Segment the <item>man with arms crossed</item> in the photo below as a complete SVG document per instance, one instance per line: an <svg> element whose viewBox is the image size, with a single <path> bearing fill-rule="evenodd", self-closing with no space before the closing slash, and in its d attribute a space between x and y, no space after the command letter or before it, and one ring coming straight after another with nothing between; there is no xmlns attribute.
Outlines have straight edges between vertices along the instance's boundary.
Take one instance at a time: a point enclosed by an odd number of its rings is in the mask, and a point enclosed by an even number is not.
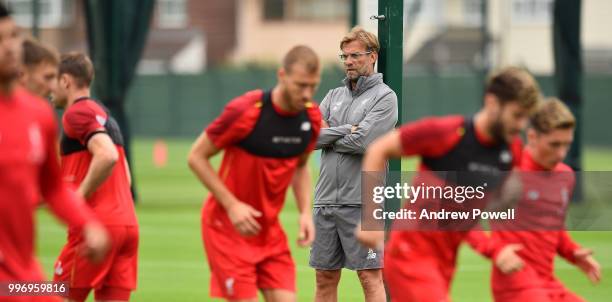
<svg viewBox="0 0 612 302"><path fill-rule="evenodd" d="M310 256L310 266L316 269L316 301L337 301L337 288L342 268L356 270L363 289L366 301L382 301L386 299L381 270L383 254L381 250L369 249L361 245L354 236L354 230L361 219L361 165L364 152L368 145L378 137L394 128L398 117L396 94L383 81L383 74L374 72L374 66L378 57L379 45L377 37L359 27L354 27L340 42L340 57L343 62L346 75L343 86L330 90L320 105L323 118L323 128L316 147L322 149L320 176L316 185L313 215L317 236L314 241Z"/></svg>
<svg viewBox="0 0 612 302"><path fill-rule="evenodd" d="M69 300L74 301L84 301L93 289L96 301L128 301L131 293L136 287L138 246L139 233L130 186L130 176L123 146L123 139L117 123L103 106L90 97L90 87L94 74L93 64L86 55L79 53L71 53L61 56L58 73L59 79L53 100L56 106L65 108L63 119L63 135L60 146L62 159L62 173L64 181L74 184L79 194L85 197L87 203L108 230L112 240L110 251L102 263L94 264L79 256L79 246L82 239L80 235L70 230L68 236L68 240L56 262L54 280L70 282Z"/></svg>
<svg viewBox="0 0 612 302"><path fill-rule="evenodd" d="M31 281L39 282L45 279L40 266L34 255L35 220L34 214L41 195L47 203L52 212L75 231L83 236L83 250L94 260L102 259L108 245L108 239L103 227L96 221L94 216L79 197L62 182L56 149L57 127L52 109L42 100L16 85L22 63L22 40L16 24L5 7L0 2L0 283L6 286L8 282ZM0 297L0 301L56 301L45 297L11 296L13 297Z"/></svg>
<svg viewBox="0 0 612 302"><path fill-rule="evenodd" d="M296 46L285 55L282 66L277 71L278 83L272 90L253 90L230 101L221 114L209 125L195 142L188 158L190 168L210 193L202 208L202 236L211 273L210 296L231 301L257 301L257 291L261 290L266 302L295 302L296 280L296 270L288 245L287 239L279 220L279 213L283 206L288 186L292 186L300 214L298 246L309 246L314 237L310 201L311 179L306 160L314 147L320 128L321 119L318 106L311 102L320 80L320 67L318 57L310 47ZM224 155L218 174L214 170L209 159L223 149Z"/></svg>
<svg viewBox="0 0 612 302"><path fill-rule="evenodd" d="M493 179L503 171L510 171L520 158L521 144L519 134L527 125L529 114L538 103L540 96L538 85L530 74L518 68L506 68L494 75L487 83L482 107L472 118L455 115L440 117L428 117L402 126L379 139L369 148L364 160L363 172L383 172L387 159L408 156L420 156L421 160L418 170L424 174L436 175L437 171L454 171L475 173ZM466 240L483 255L494 258L506 270L506 266L517 262L512 245L503 250L492 250L484 234L479 231L422 231L392 230L385 248L385 277L392 301L406 301L433 302L450 301L449 291L456 264L457 253L460 243ZM383 232L357 230L360 240L371 247L383 245ZM429 200L418 200L414 203L425 203Z"/></svg>

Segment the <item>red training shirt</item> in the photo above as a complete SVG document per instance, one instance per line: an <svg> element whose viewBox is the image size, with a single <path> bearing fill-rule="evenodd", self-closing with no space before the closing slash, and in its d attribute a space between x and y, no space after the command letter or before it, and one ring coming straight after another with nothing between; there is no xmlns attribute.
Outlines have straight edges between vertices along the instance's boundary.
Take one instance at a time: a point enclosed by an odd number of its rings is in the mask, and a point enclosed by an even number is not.
<svg viewBox="0 0 612 302"><path fill-rule="evenodd" d="M505 275L494 266L492 281L494 291L502 291L532 288L563 288L562 284L554 275L554 259L557 254L570 262L575 263L574 252L581 247L572 240L567 231L562 228L551 230L543 230L546 226L538 226L524 218L517 223L523 224L522 229L517 231L492 231L491 238L493 244L500 247L510 244L520 244L523 248L516 253L526 262L523 270L529 270L535 273L533 278L525 278L524 273L522 278L513 278L509 275ZM525 150L521 161L520 170L528 180L523 182L524 187L522 199L518 206L520 211L522 202L530 205L528 210L534 211L534 206L547 210L557 209L564 211L568 204L575 182L573 171L570 167L563 163L558 164L548 173L544 173L545 169L535 162L530 153ZM542 217L540 223L547 223ZM524 225L528 222L532 225Z"/></svg>
<svg viewBox="0 0 612 302"><path fill-rule="evenodd" d="M86 176L93 156L87 148L87 144L93 135L102 132L110 136L119 154L119 158L112 170L110 175L86 201L96 214L102 223L108 226L133 226L137 224L133 200L131 193L128 172L129 174L121 133L116 122L99 103L89 98L80 98L67 108L62 118L64 131L61 143L62 165L62 174L64 180L78 187Z"/></svg>
<svg viewBox="0 0 612 302"><path fill-rule="evenodd" d="M248 204L262 213L262 217L256 219L263 228L257 236L245 238L252 243L265 244L269 238L274 238L282 231L278 219L278 215L283 206L287 189L291 183L294 173L298 166L300 155L311 152L314 148L321 125L321 118L318 106L312 102L308 103L305 110L296 114L284 112L268 99L266 104L265 93L261 90L254 90L236 98L227 104L222 114L205 129L206 134L217 148L224 149L223 159L218 173L225 186L241 201ZM231 234L238 236L227 215L226 211L213 195L209 194L202 211L202 222L225 229ZM284 156L284 150L295 149L293 143L299 144L296 155ZM266 136L276 132L280 134L271 138ZM308 137L308 141L302 141L301 137Z"/></svg>
<svg viewBox="0 0 612 302"><path fill-rule="evenodd" d="M21 88L17 88L9 95L0 95L0 281L30 280L34 281L43 280L42 271L34 256L34 235L35 225L34 214L41 195L48 204L52 212L72 227L79 228L94 217L83 202L62 180L56 149L57 127L52 109L41 99L32 95Z"/></svg>

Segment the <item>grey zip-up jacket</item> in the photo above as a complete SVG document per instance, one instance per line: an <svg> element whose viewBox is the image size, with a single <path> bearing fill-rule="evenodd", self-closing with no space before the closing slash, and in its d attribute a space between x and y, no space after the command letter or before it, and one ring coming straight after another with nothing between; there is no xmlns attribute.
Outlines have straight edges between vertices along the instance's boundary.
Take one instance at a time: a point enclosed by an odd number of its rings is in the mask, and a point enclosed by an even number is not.
<svg viewBox="0 0 612 302"><path fill-rule="evenodd" d="M316 148L322 150L320 174L315 190L314 206L338 205L347 206L361 206L361 170L363 156L368 145L377 138L393 129L398 119L397 98L396 94L383 82L381 73L376 73L366 77L359 77L355 91L351 90L351 85L348 79L344 79L344 86L330 90L321 103L320 108L323 118L331 127L322 129L318 138ZM356 132L351 133L352 126L357 126Z"/></svg>

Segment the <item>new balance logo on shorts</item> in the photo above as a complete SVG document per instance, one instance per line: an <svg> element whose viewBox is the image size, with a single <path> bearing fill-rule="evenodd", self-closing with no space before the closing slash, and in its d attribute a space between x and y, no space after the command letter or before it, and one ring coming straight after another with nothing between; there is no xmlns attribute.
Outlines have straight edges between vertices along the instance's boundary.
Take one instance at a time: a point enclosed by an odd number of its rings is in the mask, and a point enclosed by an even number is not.
<svg viewBox="0 0 612 302"><path fill-rule="evenodd" d="M234 278L229 278L225 280L225 285L228 296L233 296L234 294L234 287L233 289L234 282Z"/></svg>
<svg viewBox="0 0 612 302"><path fill-rule="evenodd" d="M63 270L61 261L58 261L58 262L55 268L55 274L59 276L63 274Z"/></svg>
<svg viewBox="0 0 612 302"><path fill-rule="evenodd" d="M368 254L366 258L367 260L376 259L377 254L373 249L369 249L368 252Z"/></svg>

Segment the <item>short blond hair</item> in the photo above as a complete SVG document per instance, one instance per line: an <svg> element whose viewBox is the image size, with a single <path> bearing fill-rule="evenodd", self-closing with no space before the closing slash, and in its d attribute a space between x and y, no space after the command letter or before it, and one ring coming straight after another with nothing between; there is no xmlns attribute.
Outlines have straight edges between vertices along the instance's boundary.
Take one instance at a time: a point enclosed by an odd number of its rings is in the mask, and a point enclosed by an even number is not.
<svg viewBox="0 0 612 302"><path fill-rule="evenodd" d="M530 120L531 127L540 133L549 133L554 130L574 129L576 124L575 118L571 111L563 102L556 98L548 98L539 105Z"/></svg>
<svg viewBox="0 0 612 302"><path fill-rule="evenodd" d="M521 107L534 111L541 99L541 95L539 85L532 75L527 70L516 67L507 67L500 70L489 78L485 91L486 93L490 93L496 96L500 101L503 104L510 102L518 102Z"/></svg>
<svg viewBox="0 0 612 302"><path fill-rule="evenodd" d="M318 56L312 48L304 45L298 45L290 49L284 57L283 60L283 67L287 72L291 74L292 68L295 64L301 64L305 67L307 72L311 74L320 71L320 65Z"/></svg>
<svg viewBox="0 0 612 302"><path fill-rule="evenodd" d="M355 41L359 41L365 46L366 50L378 53L380 49L380 45L377 36L374 34L365 30L360 26L356 26L351 29L351 31L345 35L342 39L340 43L340 49L341 51L345 44Z"/></svg>

